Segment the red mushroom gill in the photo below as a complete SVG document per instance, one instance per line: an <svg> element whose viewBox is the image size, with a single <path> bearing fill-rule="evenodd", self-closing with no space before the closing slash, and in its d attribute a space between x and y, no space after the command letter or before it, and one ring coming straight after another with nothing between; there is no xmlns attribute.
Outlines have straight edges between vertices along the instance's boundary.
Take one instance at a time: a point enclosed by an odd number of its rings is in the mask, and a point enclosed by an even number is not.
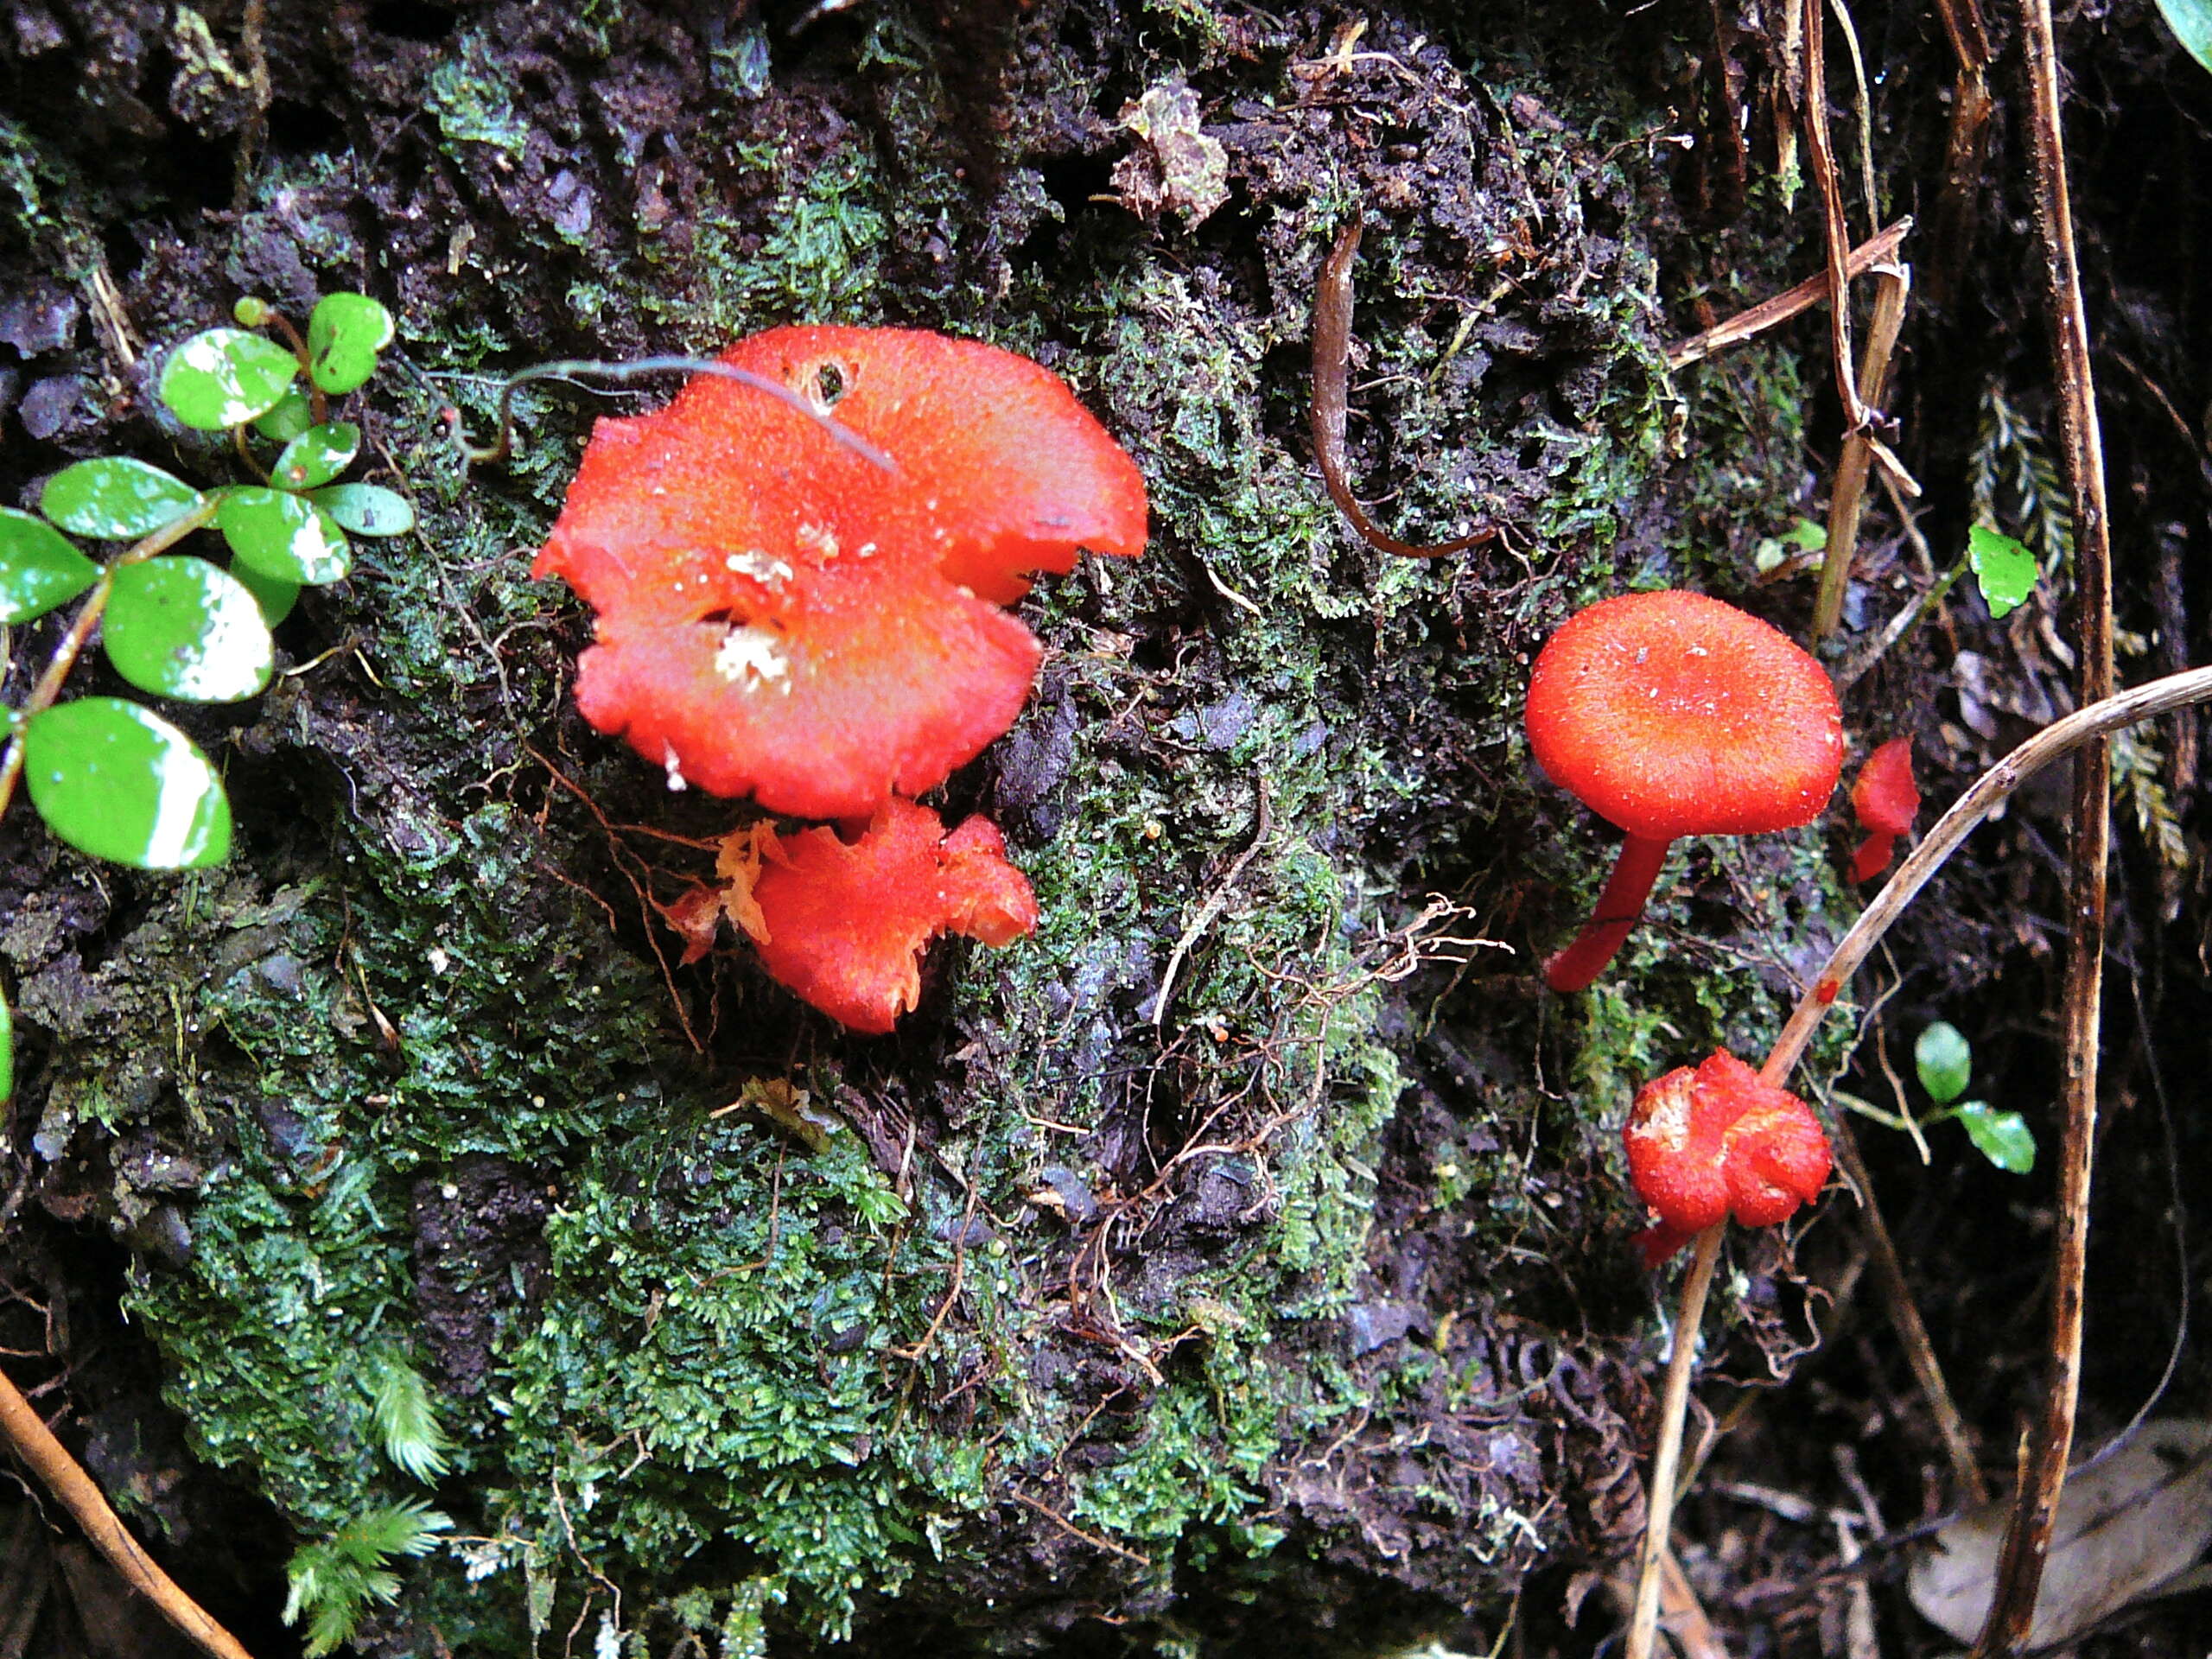
<svg viewBox="0 0 2212 1659"><path fill-rule="evenodd" d="M1850 875L1854 883L1863 883L1884 873L1891 861L1897 837L1910 832L1922 802L1912 773L1911 738L1903 735L1879 745L1867 759L1852 788L1850 798L1854 813L1869 833L1854 852Z"/></svg>
<svg viewBox="0 0 2212 1659"><path fill-rule="evenodd" d="M1798 826L1817 816L1834 788L1843 755L1840 710L1827 676L1813 658L1771 626L1718 600L1681 591L1618 595L1575 614L1554 634L1537 658L1526 701L1526 728L1534 758L1551 779L1627 834L1616 866L1583 932L1544 964L1545 982L1561 993L1587 988L1639 919L1671 840L1685 835L1761 833Z"/></svg>
<svg viewBox="0 0 2212 1659"><path fill-rule="evenodd" d="M722 378L699 377L658 414L599 423L534 574L565 579L598 613L596 644L582 658L575 695L584 717L668 769L670 779L798 817L866 818L893 795L931 789L1007 728L1026 698L1040 650L1026 626L1000 607L1027 593L1031 572L1069 570L1079 548L1135 556L1146 540L1145 488L1133 462L1057 378L1032 361L986 345L917 331L793 327L752 336L721 360L791 387L891 457L888 473L770 395Z"/></svg>
<svg viewBox="0 0 2212 1659"><path fill-rule="evenodd" d="M1029 883L1004 857L1004 838L989 820L972 816L948 835L937 812L909 801L893 798L857 840L849 842L826 827L780 836L764 825L732 837L719 868L730 883L718 907L753 937L769 975L808 1002L852 1029L882 1035L919 1000L919 952L936 935L950 931L1000 946L1033 931L1039 914Z"/></svg>
<svg viewBox="0 0 2212 1659"><path fill-rule="evenodd" d="M1820 1121L1797 1096L1761 1081L1756 1071L1724 1051L1718 1051L1694 1069L1681 1067L1647 1084L1636 1096L1623 1135L1634 1189L1656 1214L1656 1224L1637 1237L1647 1267L1656 1265L1695 1236L1731 1216L1747 1227L1775 1224L1817 1197L1831 1167L1831 1150Z"/></svg>

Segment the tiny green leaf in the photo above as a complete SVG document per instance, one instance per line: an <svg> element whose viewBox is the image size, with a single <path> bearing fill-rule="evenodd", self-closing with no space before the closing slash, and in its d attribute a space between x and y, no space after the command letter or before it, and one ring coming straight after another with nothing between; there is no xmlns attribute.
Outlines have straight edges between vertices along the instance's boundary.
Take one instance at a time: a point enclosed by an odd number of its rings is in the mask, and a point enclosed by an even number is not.
<svg viewBox="0 0 2212 1659"><path fill-rule="evenodd" d="M1968 557L1980 588L1993 619L2001 619L2023 602L2037 584L2038 571L2034 556L2021 542L1979 524L1970 528Z"/></svg>
<svg viewBox="0 0 2212 1659"><path fill-rule="evenodd" d="M296 384L288 389L283 397L269 411L253 421L254 430L261 435L276 442L288 443L307 431L313 423L312 403L305 391Z"/></svg>
<svg viewBox="0 0 2212 1659"><path fill-rule="evenodd" d="M268 324L273 314L267 302L257 296L242 296L233 303L232 315L235 321L242 327L258 328Z"/></svg>
<svg viewBox="0 0 2212 1659"><path fill-rule="evenodd" d="M27 621L47 613L86 590L99 577L99 567L48 524L30 514L10 508L0 508L0 624Z"/></svg>
<svg viewBox="0 0 2212 1659"><path fill-rule="evenodd" d="M1948 1022L1937 1021L1924 1029L1915 1042L1914 1053L1916 1067L1923 1086L1937 1103L1947 1105L1962 1095L1971 1077L1972 1052L1967 1039Z"/></svg>
<svg viewBox="0 0 2212 1659"><path fill-rule="evenodd" d="M394 338L395 327L391 314L380 303L360 294L338 293L323 296L310 316L308 337L311 377L317 386L331 395L350 392L366 381L377 368L378 353Z"/></svg>
<svg viewBox="0 0 2212 1659"><path fill-rule="evenodd" d="M233 702L254 695L266 685L273 666L273 646L263 613L254 594L228 572L196 557L168 556L117 569L101 636L110 661L124 678L144 691L191 702Z"/></svg>
<svg viewBox="0 0 2212 1659"><path fill-rule="evenodd" d="M326 485L350 465L360 448L360 429L353 423L340 422L310 427L287 444L271 471L271 481L278 489L302 491Z"/></svg>
<svg viewBox="0 0 2212 1659"><path fill-rule="evenodd" d="M2202 67L2212 71L2212 0L2157 0L2158 10L2177 41Z"/></svg>
<svg viewBox="0 0 2212 1659"><path fill-rule="evenodd" d="M341 580L350 569L349 550L342 532L315 503L300 495L280 490L245 487L228 493L220 505L217 522L237 561L264 574L305 585L317 585Z"/></svg>
<svg viewBox="0 0 2212 1659"><path fill-rule="evenodd" d="M142 868L202 868L222 862L229 850L232 814L213 766L184 734L150 711L120 698L87 697L54 706L33 717L25 728L24 779L34 805L57 836L91 855Z"/></svg>
<svg viewBox="0 0 2212 1659"><path fill-rule="evenodd" d="M340 484L310 492L308 497L345 530L354 534L375 537L404 536L415 527L415 512L405 497L388 488L365 483Z"/></svg>
<svg viewBox="0 0 2212 1659"><path fill-rule="evenodd" d="M162 400L184 425L200 429L218 430L255 419L279 404L300 369L294 353L258 334L238 328L215 328L189 337L171 353L163 368L158 388Z"/></svg>
<svg viewBox="0 0 2212 1659"><path fill-rule="evenodd" d="M1962 1104L1958 1114L1975 1147L1998 1168L2020 1175L2032 1171L2036 1152L2034 1137L2021 1115L2016 1112L1997 1112L1980 1101Z"/></svg>
<svg viewBox="0 0 2212 1659"><path fill-rule="evenodd" d="M106 457L75 462L47 480L38 509L53 524L78 535L108 540L136 540L200 505L201 493L173 475L134 458Z"/></svg>
<svg viewBox="0 0 2212 1659"><path fill-rule="evenodd" d="M302 585L291 580L269 575L234 559L231 575L253 595L258 604L264 623L271 629L289 615L296 604Z"/></svg>

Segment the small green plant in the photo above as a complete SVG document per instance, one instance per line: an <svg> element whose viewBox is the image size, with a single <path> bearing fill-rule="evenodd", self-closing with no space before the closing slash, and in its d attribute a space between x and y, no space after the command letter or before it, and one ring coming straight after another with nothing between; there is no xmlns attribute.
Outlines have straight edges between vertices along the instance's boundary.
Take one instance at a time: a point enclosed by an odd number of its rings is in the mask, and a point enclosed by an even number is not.
<svg viewBox="0 0 2212 1659"><path fill-rule="evenodd" d="M1925 1122L1935 1122L1955 1117L1961 1121L1973 1144L1998 1168L2014 1173L2026 1173L2033 1167L2036 1150L2033 1135L2018 1112L1999 1112L1982 1101L1961 1101L1971 1079L1972 1058L1969 1041L1948 1022L1936 1021L1924 1029L1915 1042L1914 1055L1916 1073L1923 1088L1942 1109Z"/></svg>
<svg viewBox="0 0 2212 1659"><path fill-rule="evenodd" d="M2039 574L2035 556L2022 542L1978 523L1969 528L1967 558L1978 586L1993 619L2002 619L2025 600L2036 586Z"/></svg>
<svg viewBox="0 0 2212 1659"><path fill-rule="evenodd" d="M389 1604L397 1594L400 1582L390 1566L397 1558L423 1556L435 1547L439 1535L451 1529L451 1519L418 1500L407 1500L358 1515L325 1541L301 1547L288 1565L289 1594L282 1616L288 1624L307 1620L303 1651L312 1659L332 1653L352 1637L362 1613L372 1605Z"/></svg>
<svg viewBox="0 0 2212 1659"><path fill-rule="evenodd" d="M233 326L194 334L169 353L157 383L160 400L187 428L230 432L241 465L259 481L201 489L134 457L106 456L75 462L48 480L35 513L0 507L0 626L26 623L79 601L46 667L21 706L5 709L5 758L0 758L0 815L22 779L34 807L56 836L88 855L140 868L209 867L228 855L231 808L213 765L176 726L135 701L105 695L60 700L68 676L97 629L110 664L128 684L156 696L202 703L240 701L262 690L274 669L270 627L289 611L302 587L338 582L351 568L347 535L398 536L413 527L405 498L374 485L336 482L359 451L359 427L329 418L329 399L355 391L371 377L395 329L386 308L363 295L334 293L314 307L305 338L258 298L239 300ZM170 550L211 526L229 547L229 568ZM12 1081L8 1014L0 995L0 1100ZM100 562L80 549L78 541L118 548Z"/></svg>
<svg viewBox="0 0 2212 1659"><path fill-rule="evenodd" d="M376 1355L370 1362L365 1382L371 1402L372 1424L382 1448L394 1464L417 1480L429 1484L442 1476L449 1467L450 1437L436 1418L426 1382L418 1371L395 1353Z"/></svg>

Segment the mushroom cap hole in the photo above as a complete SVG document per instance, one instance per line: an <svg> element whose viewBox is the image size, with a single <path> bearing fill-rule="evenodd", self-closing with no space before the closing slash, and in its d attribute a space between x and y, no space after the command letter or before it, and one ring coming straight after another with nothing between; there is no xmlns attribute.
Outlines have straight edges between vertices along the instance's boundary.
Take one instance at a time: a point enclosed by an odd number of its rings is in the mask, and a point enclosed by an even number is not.
<svg viewBox="0 0 2212 1659"><path fill-rule="evenodd" d="M1839 704L1819 663L1774 627L1725 602L1694 593L1664 590L1608 598L1569 619L1544 645L1532 674L1524 716L1532 753L1546 773L1599 815L1634 835L1658 840L1701 834L1762 833L1803 825L1823 810L1839 779L1844 747Z"/></svg>

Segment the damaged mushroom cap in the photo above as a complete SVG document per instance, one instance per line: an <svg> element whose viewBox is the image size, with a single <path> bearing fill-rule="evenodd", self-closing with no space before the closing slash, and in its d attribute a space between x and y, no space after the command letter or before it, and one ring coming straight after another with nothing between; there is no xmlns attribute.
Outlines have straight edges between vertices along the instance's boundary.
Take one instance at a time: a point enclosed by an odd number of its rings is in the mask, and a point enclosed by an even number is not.
<svg viewBox="0 0 2212 1659"><path fill-rule="evenodd" d="M668 769L670 779L802 817L867 817L892 796L931 789L1007 728L1026 698L1041 650L1026 626L999 607L1026 594L1032 572L1069 570L1079 548L1135 556L1147 537L1145 489L1133 462L1058 379L1035 362L981 343L908 330L794 327L741 341L721 361L789 386L890 458L888 471L759 388L702 375L658 414L599 423L534 574L562 577L598 612L596 644L582 658L575 695L584 717Z"/></svg>
<svg viewBox="0 0 2212 1659"><path fill-rule="evenodd" d="M751 890L725 909L753 938L769 975L809 1003L853 1029L882 1035L919 1001L919 952L938 934L952 931L998 946L1033 931L1039 913L1029 882L1004 856L1004 837L989 820L973 816L947 835L937 812L907 800L889 801L859 839L848 842L827 827L782 836L764 830L753 836L750 868L735 873Z"/></svg>
<svg viewBox="0 0 2212 1659"><path fill-rule="evenodd" d="M1696 1068L1681 1067L1647 1084L1636 1096L1623 1135L1633 1186L1658 1219L1638 1240L1647 1265L1656 1265L1697 1235L1731 1217L1746 1226L1773 1225L1816 1198L1832 1166L1830 1147L1821 1122L1796 1096L1762 1081L1755 1071L1725 1051L1717 1051Z"/></svg>
<svg viewBox="0 0 2212 1659"><path fill-rule="evenodd" d="M1764 833L1802 825L1821 812L1838 781L1843 750L1840 709L1831 683L1817 662L1774 627L1720 601L1681 590L1617 595L1576 613L1553 635L1538 658L1527 697L1526 724L1533 753L1548 775L1599 814L1634 836L1663 841L1690 835Z"/></svg>

